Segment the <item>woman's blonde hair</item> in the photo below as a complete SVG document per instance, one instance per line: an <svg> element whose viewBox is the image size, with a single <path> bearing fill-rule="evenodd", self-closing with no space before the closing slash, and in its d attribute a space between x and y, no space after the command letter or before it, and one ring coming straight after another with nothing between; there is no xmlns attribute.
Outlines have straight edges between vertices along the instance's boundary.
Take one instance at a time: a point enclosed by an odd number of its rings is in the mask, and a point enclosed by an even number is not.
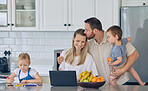
<svg viewBox="0 0 148 91"><path fill-rule="evenodd" d="M79 34L86 37L86 41L84 46L85 47L81 49L81 52L79 60L77 64L77 66L83 64L84 64L87 54L88 49L87 38L85 34L84 33L85 30L83 29L80 29L76 30L73 36L75 38L77 34ZM72 42L72 48L67 51L66 53L65 62L70 63L72 65L74 61L75 57L76 49L74 45L74 39Z"/></svg>
<svg viewBox="0 0 148 91"><path fill-rule="evenodd" d="M30 66L31 60L30 62L30 57L28 53L21 53L18 58L17 65L18 65L21 60L25 60L29 63ZM28 60L26 60L26 59L27 59Z"/></svg>

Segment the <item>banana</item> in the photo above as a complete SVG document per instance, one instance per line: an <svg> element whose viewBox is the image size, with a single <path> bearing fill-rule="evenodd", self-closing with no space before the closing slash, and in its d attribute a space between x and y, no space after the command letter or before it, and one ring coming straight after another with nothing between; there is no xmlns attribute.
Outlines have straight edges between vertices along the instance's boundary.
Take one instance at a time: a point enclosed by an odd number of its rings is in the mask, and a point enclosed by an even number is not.
<svg viewBox="0 0 148 91"><path fill-rule="evenodd" d="M80 82L84 82L85 80L85 83L87 79L87 82L91 82L93 77L92 71L88 72L86 69L85 71L80 73L78 79L79 77Z"/></svg>
<svg viewBox="0 0 148 91"><path fill-rule="evenodd" d="M79 81L82 77L82 73L84 72L82 72L80 73L78 79L79 77Z"/></svg>
<svg viewBox="0 0 148 91"><path fill-rule="evenodd" d="M90 77L91 76L87 77L88 82L91 82L89 81Z"/></svg>
<svg viewBox="0 0 148 91"><path fill-rule="evenodd" d="M84 81L83 76L80 81L81 82L83 82Z"/></svg>
<svg viewBox="0 0 148 91"><path fill-rule="evenodd" d="M90 71L90 74L92 74L92 71Z"/></svg>
<svg viewBox="0 0 148 91"><path fill-rule="evenodd" d="M83 72L82 75L83 77L89 72L87 70Z"/></svg>
<svg viewBox="0 0 148 91"><path fill-rule="evenodd" d="M91 74L89 78L89 82L91 82L93 77L93 74Z"/></svg>
<svg viewBox="0 0 148 91"><path fill-rule="evenodd" d="M87 73L86 74L84 77L85 80L88 76L89 78L90 73L89 72Z"/></svg>

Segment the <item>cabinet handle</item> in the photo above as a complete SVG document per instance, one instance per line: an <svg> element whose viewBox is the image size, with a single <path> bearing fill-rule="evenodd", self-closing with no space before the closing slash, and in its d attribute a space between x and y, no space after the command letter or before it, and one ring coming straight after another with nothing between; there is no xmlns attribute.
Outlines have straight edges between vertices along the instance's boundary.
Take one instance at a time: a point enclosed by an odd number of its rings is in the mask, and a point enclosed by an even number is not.
<svg viewBox="0 0 148 91"><path fill-rule="evenodd" d="M10 24L7 24L7 26L10 26Z"/></svg>
<svg viewBox="0 0 148 91"><path fill-rule="evenodd" d="M14 24L11 24L11 26L14 26Z"/></svg>
<svg viewBox="0 0 148 91"><path fill-rule="evenodd" d="M71 24L68 24L68 26L71 26Z"/></svg>
<svg viewBox="0 0 148 91"><path fill-rule="evenodd" d="M67 26L67 24L64 24L64 26Z"/></svg>

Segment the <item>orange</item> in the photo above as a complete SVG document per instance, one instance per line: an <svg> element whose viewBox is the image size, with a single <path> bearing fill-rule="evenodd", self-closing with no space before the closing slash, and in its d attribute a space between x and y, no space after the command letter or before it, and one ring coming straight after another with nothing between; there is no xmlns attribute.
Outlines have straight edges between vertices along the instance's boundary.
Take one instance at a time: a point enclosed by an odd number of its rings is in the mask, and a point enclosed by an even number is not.
<svg viewBox="0 0 148 91"><path fill-rule="evenodd" d="M93 77L92 80L92 82L98 82L96 81L100 78L97 77Z"/></svg>
<svg viewBox="0 0 148 91"><path fill-rule="evenodd" d="M99 80L101 80L102 83L104 80L104 78L105 77L101 76L100 75Z"/></svg>
<svg viewBox="0 0 148 91"><path fill-rule="evenodd" d="M98 77L94 77L94 78L99 79Z"/></svg>
<svg viewBox="0 0 148 91"><path fill-rule="evenodd" d="M92 82L96 82L96 79L94 78L93 77Z"/></svg>
<svg viewBox="0 0 148 91"><path fill-rule="evenodd" d="M113 61L112 58L108 58L107 60L108 62L112 62Z"/></svg>
<svg viewBox="0 0 148 91"><path fill-rule="evenodd" d="M97 81L98 82L102 82L99 78Z"/></svg>

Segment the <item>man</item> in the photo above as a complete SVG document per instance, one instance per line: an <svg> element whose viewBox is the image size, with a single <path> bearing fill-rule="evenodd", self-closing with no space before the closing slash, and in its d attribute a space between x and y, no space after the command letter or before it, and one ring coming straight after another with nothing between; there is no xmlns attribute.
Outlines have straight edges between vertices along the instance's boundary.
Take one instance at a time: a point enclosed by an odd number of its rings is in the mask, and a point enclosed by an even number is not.
<svg viewBox="0 0 148 91"><path fill-rule="evenodd" d="M96 64L97 69L99 74L100 75L104 77L107 83L109 83L109 79L110 69L109 65L107 63L107 59L110 55L111 49L112 49L112 45L107 42L106 31L105 33L102 29L102 25L101 23L97 18L93 17L91 18L90 18L84 21L85 23L85 32L84 32L86 35L88 39L92 39L88 42L88 51L92 56ZM126 45L127 49L127 62L125 66L121 69L115 69L113 73L114 73L115 76L120 77L118 81L117 82L118 86L119 85L123 84L129 80L129 79L128 75L126 71L134 64L138 57L139 56L138 53L134 47L129 43ZM61 58L59 56L58 61L60 63Z"/></svg>

